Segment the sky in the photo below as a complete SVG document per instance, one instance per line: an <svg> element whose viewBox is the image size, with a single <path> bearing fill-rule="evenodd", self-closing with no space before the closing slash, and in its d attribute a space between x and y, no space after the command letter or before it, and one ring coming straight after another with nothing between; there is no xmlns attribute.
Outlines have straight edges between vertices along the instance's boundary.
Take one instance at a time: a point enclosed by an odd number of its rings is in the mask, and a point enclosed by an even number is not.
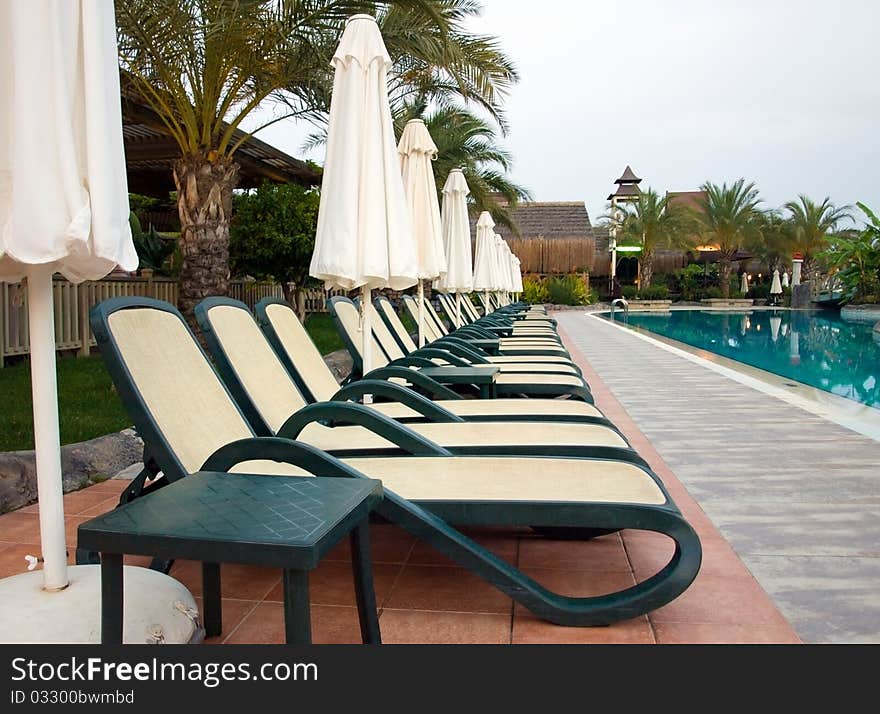
<svg viewBox="0 0 880 714"><path fill-rule="evenodd" d="M718 183L744 177L757 183L767 207L778 206L802 193L818 201L829 195L837 205L861 201L880 211L880 45L875 34L880 23L880 2L870 0L748 0L628 0L622 3L573 0L483 0L484 14L469 24L470 29L497 36L522 75L505 102L511 132L502 141L515 157L512 178L526 186L538 201L584 201L594 222L606 211L606 199L627 163L644 179L640 187L666 191L696 190L706 180ZM291 154L322 161L321 151L307 155L300 149L310 127L284 122L257 135Z"/></svg>

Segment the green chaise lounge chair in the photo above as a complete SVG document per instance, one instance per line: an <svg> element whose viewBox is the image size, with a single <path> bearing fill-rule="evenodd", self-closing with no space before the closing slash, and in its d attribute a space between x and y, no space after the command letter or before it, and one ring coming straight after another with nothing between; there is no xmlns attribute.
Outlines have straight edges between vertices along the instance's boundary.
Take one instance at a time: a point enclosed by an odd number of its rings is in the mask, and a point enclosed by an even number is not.
<svg viewBox="0 0 880 714"><path fill-rule="evenodd" d="M531 374L504 373L497 376L495 387L498 397L529 397L533 396L552 397L564 396L591 402L592 398L589 388L577 374ZM358 307L346 297L332 297L328 302L328 307L341 336L352 357L354 366L353 374L360 377L363 373L361 351L361 334L359 330L359 318ZM375 321L371 343L374 347L373 358L373 368L382 369L389 365L408 367L437 367L434 363L422 357L400 357L392 360L385 355L377 341L375 331L387 329L378 317ZM394 342L389 333L389 341Z"/></svg>
<svg viewBox="0 0 880 714"><path fill-rule="evenodd" d="M467 341L472 340L476 341L497 340L499 354L527 357L531 356L570 357L555 331L550 331L540 336L509 336L509 327L500 325L474 324L449 332L429 301L425 301L425 321L426 333L432 341L448 336ZM418 319L418 301L411 296L402 296L402 302L415 323Z"/></svg>
<svg viewBox="0 0 880 714"><path fill-rule="evenodd" d="M386 520L401 527L505 593L537 616L557 624L572 626L603 625L639 616L669 603L688 587L700 569L701 549L698 537L681 515L658 478L643 465L602 459L484 456L457 456L418 435L400 446L413 455L339 460L313 447L284 437L257 437L178 312L170 305L142 298L116 298L95 306L90 316L96 340L121 397L152 459L163 475L149 489L199 471L229 471L290 477L381 478L386 494L377 512ZM663 533L676 542L670 561L653 576L621 591L588 597L572 597L555 594L457 530L451 525L563 527L608 530L635 528ZM217 598L218 592L206 592L206 597Z"/></svg>
<svg viewBox="0 0 880 714"><path fill-rule="evenodd" d="M527 372L534 366L541 366L536 371L550 371L563 374L581 374L580 369L566 357L558 356L526 356L492 355L487 353L476 344L451 335L446 335L437 339L433 339L436 333L432 333L432 337L426 344L427 349L438 349L447 351L467 364L488 364L519 371ZM417 353L419 349L388 298L381 295L374 300L375 308L400 350L407 355ZM377 331L376 336L387 355L389 352L381 341L381 334Z"/></svg>
<svg viewBox="0 0 880 714"><path fill-rule="evenodd" d="M285 301L275 298L267 298L257 303L255 312L258 322L284 365L299 387L301 393L312 402L359 399L365 394L375 394L376 380L351 381L341 389L333 374L291 307ZM400 378L416 381L422 389L432 395L434 405L465 420L477 421L544 420L611 424L594 405L578 400L541 398L480 400L466 399L428 378L399 368L389 368L372 373L387 375L387 379ZM424 420L422 413L405 402L413 396L421 397L400 384L387 382L379 394L390 401L373 403L373 408L390 417L401 421Z"/></svg>
<svg viewBox="0 0 880 714"><path fill-rule="evenodd" d="M196 306L195 314L215 366L257 435L274 436L282 433L339 456L397 452L397 441L410 438L414 432L457 454L488 453L516 453L530 455L571 455L621 459L644 464L617 429L608 423L561 423L543 420L470 424L424 399L423 422L403 425L374 410L372 405L359 405L339 401L308 403L244 303L227 298L208 298ZM347 425L346 412L357 406L352 425Z"/></svg>

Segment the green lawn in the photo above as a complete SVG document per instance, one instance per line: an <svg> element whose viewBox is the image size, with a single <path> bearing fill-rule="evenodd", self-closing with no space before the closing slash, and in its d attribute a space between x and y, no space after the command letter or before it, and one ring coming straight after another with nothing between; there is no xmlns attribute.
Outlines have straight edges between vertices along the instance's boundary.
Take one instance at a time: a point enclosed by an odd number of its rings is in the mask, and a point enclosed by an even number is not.
<svg viewBox="0 0 880 714"><path fill-rule="evenodd" d="M126 428L131 425L100 357L80 358L62 357L57 362L61 438L63 444L80 442ZM28 450L33 448L32 406L29 361L21 361L0 369L0 394L2 394L3 408L0 414L0 451Z"/></svg>
<svg viewBox="0 0 880 714"><path fill-rule="evenodd" d="M331 317L328 313L314 313L307 316L305 324L306 329L309 334L321 353L325 355L338 350L344 349L344 345Z"/></svg>
<svg viewBox="0 0 880 714"><path fill-rule="evenodd" d="M76 443L130 427L131 423L100 357L80 358L65 356L57 360L61 438L63 444ZM2 404L0 411L0 452L33 449L32 407L29 362L19 361L0 369L0 397ZM307 318L306 328L323 354L344 348L329 314L313 314Z"/></svg>

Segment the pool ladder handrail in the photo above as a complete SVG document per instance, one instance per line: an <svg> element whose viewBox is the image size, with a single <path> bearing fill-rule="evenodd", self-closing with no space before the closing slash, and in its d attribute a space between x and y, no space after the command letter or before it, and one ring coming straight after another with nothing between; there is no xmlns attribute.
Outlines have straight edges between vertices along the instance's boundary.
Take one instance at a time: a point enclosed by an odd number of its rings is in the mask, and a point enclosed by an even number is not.
<svg viewBox="0 0 880 714"><path fill-rule="evenodd" d="M611 301L611 319L614 320L615 309L615 305L619 304L623 307L624 315L624 323L628 325L629 302L624 298L618 298Z"/></svg>

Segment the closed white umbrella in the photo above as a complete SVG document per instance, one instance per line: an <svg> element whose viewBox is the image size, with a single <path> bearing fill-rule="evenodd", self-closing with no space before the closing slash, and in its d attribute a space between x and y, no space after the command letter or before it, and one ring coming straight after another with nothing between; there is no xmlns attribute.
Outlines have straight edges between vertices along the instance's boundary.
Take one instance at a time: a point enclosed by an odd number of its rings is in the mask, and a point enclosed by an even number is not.
<svg viewBox="0 0 880 714"><path fill-rule="evenodd" d="M789 275L787 271L785 271L782 275L781 284L783 288L788 288L790 285Z"/></svg>
<svg viewBox="0 0 880 714"><path fill-rule="evenodd" d="M749 285L748 274L744 272L741 279L741 286L740 291L745 295L749 290Z"/></svg>
<svg viewBox="0 0 880 714"><path fill-rule="evenodd" d="M473 289L472 248L470 234L470 227L467 203L467 196L470 192L463 173L459 168L450 171L443 189L443 201L441 219L447 271L436 284L438 290L456 294L456 326L462 326L461 311L462 294L470 293Z"/></svg>
<svg viewBox="0 0 880 714"><path fill-rule="evenodd" d="M517 295L523 293L523 287L521 269L521 263L518 257L511 251L510 256L511 282L512 288L512 292Z"/></svg>
<svg viewBox="0 0 880 714"><path fill-rule="evenodd" d="M442 232L441 217L432 162L437 157L437 148L430 135L424 122L420 119L414 119L407 123L401 137L398 148L402 176L410 213L411 224L418 262L418 282L419 314L418 337L420 347L425 345L424 324L424 280L434 280L445 276L447 268Z"/></svg>
<svg viewBox="0 0 880 714"><path fill-rule="evenodd" d="M770 294L782 294L783 290L780 278L780 273L778 269L775 269L773 273L772 281L771 283Z"/></svg>
<svg viewBox="0 0 880 714"><path fill-rule="evenodd" d="M485 211L480 214L477 224L474 267L473 276L473 289L483 293L485 315L490 312L489 307L488 292L495 289L494 280L495 267L494 258L495 239L494 222L489 213Z"/></svg>
<svg viewBox="0 0 880 714"><path fill-rule="evenodd" d="M496 243L498 270L498 288L501 294L503 300L507 301L507 293L511 291L512 283L510 273L510 263L509 259L510 251L506 242L500 234L496 234Z"/></svg>
<svg viewBox="0 0 880 714"><path fill-rule="evenodd" d="M771 283L770 294L772 296L777 296L782 294L783 290L780 278L780 274L778 269L774 269L773 275Z"/></svg>
<svg viewBox="0 0 880 714"><path fill-rule="evenodd" d="M328 128L327 145L315 246L309 275L324 281L326 288L361 289L361 313L363 373L371 371L371 333L369 304L371 290L377 288L405 289L417 283L418 264L400 168L387 91L387 73L391 63L375 19L368 15L355 15L349 19L332 61L335 72Z"/></svg>
<svg viewBox="0 0 880 714"><path fill-rule="evenodd" d="M7 642L96 642L98 635L99 568L93 566L67 567L55 360L53 274L58 271L74 282L101 278L118 265L129 272L139 266L131 236L122 126L114 9L112 0L34 0L0 3L0 280L28 280L30 353L41 546L43 570L0 580L0 638ZM174 641L173 602L180 600L195 608L191 595L174 580L143 569L125 569L126 585L144 581L143 571L153 591L133 608L160 625L169 641ZM147 631L132 635L126 628L126 637L146 641Z"/></svg>

